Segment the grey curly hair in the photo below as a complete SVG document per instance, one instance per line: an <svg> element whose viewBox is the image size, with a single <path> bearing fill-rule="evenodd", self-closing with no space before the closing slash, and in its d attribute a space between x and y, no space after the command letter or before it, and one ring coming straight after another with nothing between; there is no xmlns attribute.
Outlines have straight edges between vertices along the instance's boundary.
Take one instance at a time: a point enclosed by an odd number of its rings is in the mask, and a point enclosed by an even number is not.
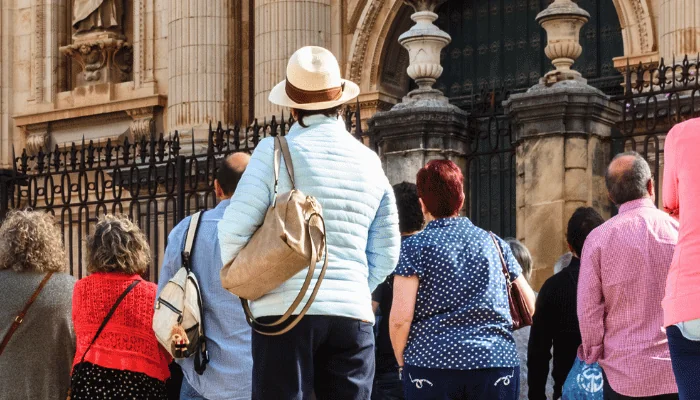
<svg viewBox="0 0 700 400"><path fill-rule="evenodd" d="M150 247L145 236L139 228L125 216L117 215L106 215L99 220L95 227L95 232L87 238L87 269L89 273L100 272L113 272L129 274L145 274L151 261Z"/></svg>
<svg viewBox="0 0 700 400"><path fill-rule="evenodd" d="M48 272L63 272L67 271L66 258L61 233L51 215L44 212L24 210L10 212L0 228L0 270L9 269L19 272L27 271Z"/></svg>

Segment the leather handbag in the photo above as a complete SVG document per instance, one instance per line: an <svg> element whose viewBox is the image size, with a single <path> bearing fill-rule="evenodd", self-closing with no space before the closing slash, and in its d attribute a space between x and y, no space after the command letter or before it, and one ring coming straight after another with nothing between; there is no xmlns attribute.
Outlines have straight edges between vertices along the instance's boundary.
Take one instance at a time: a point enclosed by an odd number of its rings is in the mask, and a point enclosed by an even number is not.
<svg viewBox="0 0 700 400"><path fill-rule="evenodd" d="M53 274L53 271L46 274L25 305L18 315L14 318L13 322L0 344L0 355L1 355L16 331L22 323L28 311L31 306L36 300L43 289Z"/></svg>
<svg viewBox="0 0 700 400"><path fill-rule="evenodd" d="M264 221L235 259L227 263L222 269L220 274L223 287L240 298L249 324L257 332L267 335L280 335L289 331L301 320L313 302L325 275L328 264L328 254L325 225L321 206L314 197L306 195L296 188L292 161L286 137L276 136L274 148L274 199L266 214ZM287 311L276 321L265 324L255 320L249 308L248 300L255 300L275 289L307 267L308 271L300 291ZM292 186L292 191L278 195L278 188L281 158L284 157L285 164ZM317 262L323 257L324 261L320 274L308 300L295 318L291 318L307 293L313 278Z"/></svg>
<svg viewBox="0 0 700 400"><path fill-rule="evenodd" d="M523 295L523 289L520 287L518 282L512 282L503 253L495 235L491 231L490 234L491 238L495 245L501 261L502 269L506 279L507 286L507 290L510 312L513 322L513 330L517 330L532 325L532 310L529 309Z"/></svg>

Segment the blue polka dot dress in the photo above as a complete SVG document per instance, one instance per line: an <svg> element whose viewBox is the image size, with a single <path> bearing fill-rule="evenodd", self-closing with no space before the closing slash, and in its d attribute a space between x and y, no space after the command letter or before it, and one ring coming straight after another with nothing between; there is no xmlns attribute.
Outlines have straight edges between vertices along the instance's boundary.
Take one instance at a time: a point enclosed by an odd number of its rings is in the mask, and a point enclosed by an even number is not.
<svg viewBox="0 0 700 400"><path fill-rule="evenodd" d="M488 232L477 227L467 218L447 218L431 221L423 231L406 240L402 245L400 261L394 274L407 277L418 276L419 285L413 321L404 355L405 363L414 366L428 368L466 370L513 367L519 366L519 359L512 333L512 325L506 289L506 282L497 250ZM512 279L516 279L522 271L506 243L499 239Z"/></svg>

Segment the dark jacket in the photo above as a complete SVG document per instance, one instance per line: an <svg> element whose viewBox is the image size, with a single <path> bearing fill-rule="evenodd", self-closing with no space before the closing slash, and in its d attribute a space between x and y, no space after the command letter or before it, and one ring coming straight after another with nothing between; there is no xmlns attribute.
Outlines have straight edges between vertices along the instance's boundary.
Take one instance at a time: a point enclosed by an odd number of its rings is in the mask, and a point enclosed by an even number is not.
<svg viewBox="0 0 700 400"><path fill-rule="evenodd" d="M580 262L579 258L573 258L569 266L547 280L542 287L537 298L536 307L531 330L528 348L528 370L529 399L533 400L546 399L545 390L553 349L553 365L552 376L554 380L554 391L555 399L559 397L564 383L576 357L577 350L582 341L578 322L576 301Z"/></svg>

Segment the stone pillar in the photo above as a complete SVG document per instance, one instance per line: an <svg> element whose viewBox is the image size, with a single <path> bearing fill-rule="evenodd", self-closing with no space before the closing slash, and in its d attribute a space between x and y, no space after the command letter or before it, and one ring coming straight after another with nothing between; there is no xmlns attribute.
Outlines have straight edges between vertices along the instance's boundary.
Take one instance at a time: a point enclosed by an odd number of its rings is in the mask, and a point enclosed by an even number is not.
<svg viewBox="0 0 700 400"><path fill-rule="evenodd" d="M584 206L593 206L606 218L610 216L611 210L604 182L605 171L610 157L610 136L613 128L620 117L621 108L600 91L579 81L563 81L549 86L541 84L532 88L526 93L513 95L506 103L506 109L514 127L519 145L516 151L516 176L517 236L531 251L535 260L532 282L537 289L552 273L553 265L562 254L568 251L565 237L568 220L577 207Z"/></svg>
<svg viewBox="0 0 700 400"><path fill-rule="evenodd" d="M254 20L255 42L255 80L255 97L254 114L258 119L269 118L274 115L279 115L282 110L268 101L269 92L278 83L285 78L287 62L290 56L301 47L311 45L324 47L328 49L332 49L331 24L332 20L331 11L331 0L299 0L295 1L281 0L255 0ZM335 54L340 61L339 54Z"/></svg>
<svg viewBox="0 0 700 400"><path fill-rule="evenodd" d="M531 251L535 260L532 283L536 289L552 274L553 265L562 254L568 251L565 237L568 220L577 207L593 206L606 218L612 213L604 182L604 177L610 154L610 137L613 128L620 117L621 107L596 88L589 86L579 73L570 69L573 62L581 53L578 36L581 27L588 19L587 13L570 0L556 0L549 8L538 15L537 19L547 31L548 41L546 53L556 67L526 93L513 95L503 104L513 124L518 145L516 152L516 173L517 236Z"/></svg>
<svg viewBox="0 0 700 400"><path fill-rule="evenodd" d="M666 65L671 65L673 58L678 64L682 61L685 55L694 61L700 51L700 3L696 0L662 0L659 21L659 48L661 55L665 59Z"/></svg>
<svg viewBox="0 0 700 400"><path fill-rule="evenodd" d="M467 131L467 114L455 106L451 105L443 93L431 87L444 70L440 64L440 52L451 40L450 36L432 23L439 17L434 12L435 8L446 0L405 0L415 11L411 18L416 24L407 32L400 36L399 41L409 53L408 75L418 84L418 88L407 95L402 102L395 105L391 110L377 113L368 123L370 140L382 160L386 174L392 184L404 181L415 182L416 172L429 161L435 159L449 159L466 170L466 155L470 152Z"/></svg>
<svg viewBox="0 0 700 400"><path fill-rule="evenodd" d="M237 39L230 34L234 26L233 11L230 0L191 0L189 1L171 1L170 18L168 25L169 64L168 125L166 129L184 131L195 129L197 132L207 130L210 122L216 124L219 120L224 124L232 124L234 103L232 84L234 80L230 61Z"/></svg>

